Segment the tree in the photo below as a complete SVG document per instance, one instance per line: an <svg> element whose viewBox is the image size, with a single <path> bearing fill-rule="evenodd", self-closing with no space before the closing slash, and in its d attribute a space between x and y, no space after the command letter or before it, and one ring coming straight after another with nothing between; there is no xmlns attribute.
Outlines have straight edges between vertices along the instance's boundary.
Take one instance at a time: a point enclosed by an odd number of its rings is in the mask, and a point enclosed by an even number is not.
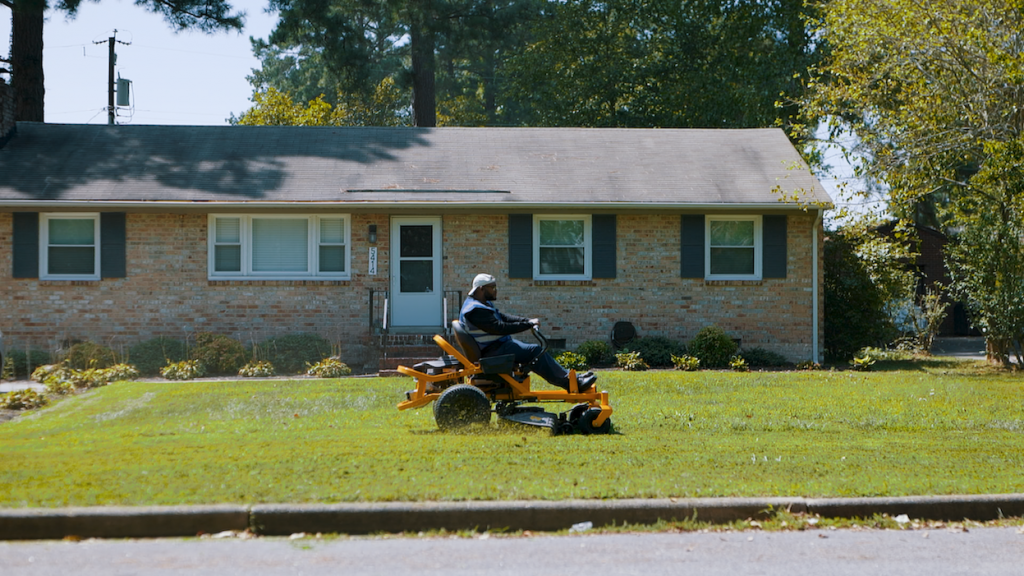
<svg viewBox="0 0 1024 576"><path fill-rule="evenodd" d="M497 117L498 104L495 98L495 71L508 49L522 31L522 24L543 5L543 0L508 0L502 4L493 0L417 0L411 3L394 0L272 0L271 6L281 14L278 25L267 40L254 40L254 51L263 64L249 79L258 93L271 87L291 94L299 102L308 102L320 95L331 105L339 98L372 94L384 78L392 78L397 86L411 90L412 124L419 126L435 126L442 111L442 121L459 122L449 111L472 112L474 119ZM467 100L480 101L480 106L468 106Z"/></svg>
<svg viewBox="0 0 1024 576"><path fill-rule="evenodd" d="M304 104L295 103L289 94L281 92L272 87L253 95L253 106L239 117L232 116L230 123L240 125L338 126L391 126L408 125L407 110L402 92L396 88L391 78L384 78L371 96L354 98L343 95L333 105L320 96Z"/></svg>
<svg viewBox="0 0 1024 576"><path fill-rule="evenodd" d="M0 4L12 9L11 82L15 100L15 120L43 122L44 118L43 33L45 11L50 8L65 12L69 18L74 18L83 0L59 0L51 6L46 0L0 0ZM232 14L232 6L224 0L135 0L135 4L160 15L176 30L193 29L208 32L224 29L241 29L245 13Z"/></svg>
<svg viewBox="0 0 1024 576"><path fill-rule="evenodd" d="M868 175L888 185L890 208L896 216L911 219L924 199L938 206L941 219L959 233L954 239L949 261L954 291L964 297L977 325L985 329L991 359L1007 362L1008 344L1024 335L1019 323L1022 286L1009 278L1022 260L1022 223L1021 148L1024 144L1024 4L1019 0L978 0L966 3L955 0L832 0L825 5L820 31L830 57L817 71L803 105L808 116L828 120L833 130L852 129L859 139Z"/></svg>
<svg viewBox="0 0 1024 576"><path fill-rule="evenodd" d="M550 15L535 27L534 40L513 58L505 71L513 94L530 112L530 125L662 127L760 127L792 123L799 110L792 102L777 106L781 94L798 95L818 55L805 12L815 10L800 0L675 1L663 0L569 0L549 4Z"/></svg>

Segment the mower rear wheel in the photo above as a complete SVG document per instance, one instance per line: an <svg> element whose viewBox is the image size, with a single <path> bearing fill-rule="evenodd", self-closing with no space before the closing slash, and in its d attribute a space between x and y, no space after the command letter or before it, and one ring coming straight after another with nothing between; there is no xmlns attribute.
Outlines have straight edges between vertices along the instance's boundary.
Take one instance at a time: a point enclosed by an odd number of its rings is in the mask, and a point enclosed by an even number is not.
<svg viewBox="0 0 1024 576"><path fill-rule="evenodd" d="M476 424L486 424L490 422L491 411L490 402L484 392L472 385L461 384L447 388L436 400L433 408L436 423L441 430L452 430Z"/></svg>
<svg viewBox="0 0 1024 576"><path fill-rule="evenodd" d="M595 426L594 422L601 413L601 408L592 408L585 411L579 420L578 426L581 434L585 435L596 434L608 434L611 430L611 418L606 419L604 423L600 426Z"/></svg>

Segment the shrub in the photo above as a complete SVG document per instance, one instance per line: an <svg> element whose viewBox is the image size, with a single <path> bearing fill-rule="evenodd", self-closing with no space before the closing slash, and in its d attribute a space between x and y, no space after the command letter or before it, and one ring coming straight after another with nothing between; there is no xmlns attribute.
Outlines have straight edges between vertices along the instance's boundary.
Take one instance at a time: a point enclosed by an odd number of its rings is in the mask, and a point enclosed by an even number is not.
<svg viewBox="0 0 1024 576"><path fill-rule="evenodd" d="M560 354L555 358L558 363L567 370L575 370L579 371L588 369L589 365L586 357L581 354L567 351Z"/></svg>
<svg viewBox="0 0 1024 576"><path fill-rule="evenodd" d="M724 331L716 326L712 325L703 328L695 335L689 346L690 354L700 359L702 365L707 368L721 368L727 366L731 357L736 353L738 346Z"/></svg>
<svg viewBox="0 0 1024 576"><path fill-rule="evenodd" d="M9 355L3 356L3 364L0 368L0 380L15 380L15 367L12 359Z"/></svg>
<svg viewBox="0 0 1024 576"><path fill-rule="evenodd" d="M31 389L24 389L26 390L13 391L6 394L0 395L0 408L12 410L27 410L41 407L47 403L47 398L43 395Z"/></svg>
<svg viewBox="0 0 1024 576"><path fill-rule="evenodd" d="M616 360L611 347L608 343L597 340L590 340L584 342L577 347L576 353L585 357L589 366L602 365L610 365Z"/></svg>
<svg viewBox="0 0 1024 576"><path fill-rule="evenodd" d="M323 378L336 378L350 375L352 371L347 365L336 358L331 357L323 360L309 367L307 371L307 375Z"/></svg>
<svg viewBox="0 0 1024 576"><path fill-rule="evenodd" d="M76 389L73 383L69 381L56 378L51 378L46 383L46 390L47 394L58 395L69 395L74 393Z"/></svg>
<svg viewBox="0 0 1024 576"><path fill-rule="evenodd" d="M275 375L275 369L272 363L265 361L251 361L241 368L238 373L239 376L252 377L269 377Z"/></svg>
<svg viewBox="0 0 1024 576"><path fill-rule="evenodd" d="M731 358L729 362L729 366L732 370L740 372L747 372L750 370L749 366L747 362L741 355L736 355Z"/></svg>
<svg viewBox="0 0 1024 576"><path fill-rule="evenodd" d="M13 366L14 374L14 379L23 379L28 378L33 371L40 366L50 364L50 356L48 352L37 350L31 350L27 353L23 350L11 349L5 359L5 363L9 360Z"/></svg>
<svg viewBox="0 0 1024 576"><path fill-rule="evenodd" d="M661 336L648 336L636 338L624 347L623 351L630 352L634 351L639 352L641 357L651 366L660 367L672 366L672 355L683 355L686 351L682 344L677 341Z"/></svg>
<svg viewBox="0 0 1024 576"><path fill-rule="evenodd" d="M149 376L154 376L160 373L161 368L169 364L185 360L187 356L185 342L166 337L157 337L137 344L129 349L129 359L142 375Z"/></svg>
<svg viewBox="0 0 1024 576"><path fill-rule="evenodd" d="M677 356L673 355L672 358L672 362L676 369L686 371L695 371L699 369L700 364L700 360L693 356L687 355Z"/></svg>
<svg viewBox="0 0 1024 576"><path fill-rule="evenodd" d="M196 334L196 343L190 354L190 360L196 360L203 366L204 370L212 374L236 374L239 369L246 361L246 355L244 347L240 342L227 336L206 332Z"/></svg>
<svg viewBox="0 0 1024 576"><path fill-rule="evenodd" d="M756 347L742 351L742 356L751 367L777 367L786 366L790 364L784 356L778 353L770 351L760 347Z"/></svg>
<svg viewBox="0 0 1024 576"><path fill-rule="evenodd" d="M140 372L134 365L123 363L118 363L106 369L105 374L109 382L126 381L137 380L140 376Z"/></svg>
<svg viewBox="0 0 1024 576"><path fill-rule="evenodd" d="M851 368L858 371L869 371L871 367L875 362L875 360L869 356L865 356L861 357L855 357L849 361Z"/></svg>
<svg viewBox="0 0 1024 576"><path fill-rule="evenodd" d="M60 371L66 371L68 369L64 363L58 364L48 364L37 367L32 373L30 379L39 383L44 383L51 375Z"/></svg>
<svg viewBox="0 0 1024 576"><path fill-rule="evenodd" d="M641 356L640 352L636 351L624 352L616 354L617 365L627 371L641 371L646 370L650 367L648 365Z"/></svg>
<svg viewBox="0 0 1024 576"><path fill-rule="evenodd" d="M169 380L190 380L205 375L205 369L199 361L195 360L183 360L183 361L172 363L162 368L160 372L162 377Z"/></svg>
<svg viewBox="0 0 1024 576"><path fill-rule="evenodd" d="M820 364L811 360L808 360L797 363L796 368L799 370L821 370L822 368Z"/></svg>
<svg viewBox="0 0 1024 576"><path fill-rule="evenodd" d="M265 360L273 364L277 371L283 374L300 374L304 372L307 366L314 364L331 355L332 346L328 340L316 334L302 333L270 338L260 343L257 347L259 351L257 359Z"/></svg>
<svg viewBox="0 0 1024 576"><path fill-rule="evenodd" d="M96 368L100 369L110 367L118 361L116 353L108 347L92 342L85 341L77 343L71 346L66 357L70 367L79 370L91 368Z"/></svg>

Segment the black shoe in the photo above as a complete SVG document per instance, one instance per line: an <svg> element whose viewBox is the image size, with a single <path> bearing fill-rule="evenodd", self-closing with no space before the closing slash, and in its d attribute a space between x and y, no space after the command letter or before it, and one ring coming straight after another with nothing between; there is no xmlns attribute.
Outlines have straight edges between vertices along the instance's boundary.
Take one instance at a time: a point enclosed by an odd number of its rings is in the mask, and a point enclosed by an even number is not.
<svg viewBox="0 0 1024 576"><path fill-rule="evenodd" d="M587 373L577 379L578 389L580 393L584 393L591 390L596 382L597 376L592 373Z"/></svg>

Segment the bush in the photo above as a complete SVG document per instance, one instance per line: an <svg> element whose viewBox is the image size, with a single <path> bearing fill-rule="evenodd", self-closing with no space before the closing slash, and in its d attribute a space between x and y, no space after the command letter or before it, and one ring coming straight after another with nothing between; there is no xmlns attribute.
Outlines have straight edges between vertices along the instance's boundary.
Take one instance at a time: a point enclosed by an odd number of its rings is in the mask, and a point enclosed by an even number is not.
<svg viewBox="0 0 1024 576"><path fill-rule="evenodd" d="M576 353L585 357L589 366L604 365L611 365L615 360L612 348L608 343L597 340L590 340L584 342L577 347Z"/></svg>
<svg viewBox="0 0 1024 576"><path fill-rule="evenodd" d="M627 371L643 371L649 369L648 365L637 351L633 351L631 352L624 352L616 354L617 365Z"/></svg>
<svg viewBox="0 0 1024 576"><path fill-rule="evenodd" d="M26 390L13 391L6 394L0 395L0 408L12 410L27 410L41 407L47 403L47 398L43 395L31 389L24 389Z"/></svg>
<svg viewBox="0 0 1024 576"><path fill-rule="evenodd" d="M555 359L559 364L567 370L574 370L578 371L587 370L589 367L586 357L577 353L567 351L558 355Z"/></svg>
<svg viewBox="0 0 1024 576"><path fill-rule="evenodd" d="M742 356L751 367L776 367L787 366L791 363L785 357L778 353L770 351L760 347L757 347L742 351Z"/></svg>
<svg viewBox="0 0 1024 576"><path fill-rule="evenodd" d="M329 341L317 334L302 333L270 338L257 345L258 353L254 354L257 359L269 361L281 374L300 374L304 372L307 366L314 364L331 355L331 346Z"/></svg>
<svg viewBox="0 0 1024 576"><path fill-rule="evenodd" d="M309 367L307 371L307 375L323 378L336 378L350 375L352 371L347 365L336 358L327 358Z"/></svg>
<svg viewBox="0 0 1024 576"><path fill-rule="evenodd" d="M269 377L275 375L275 369L272 363L265 361L251 361L241 368L238 373L239 376L250 377Z"/></svg>
<svg viewBox="0 0 1024 576"><path fill-rule="evenodd" d="M802 362L797 363L796 368L799 370L807 370L812 371L817 370L821 370L822 368L820 364L811 360L801 361Z"/></svg>
<svg viewBox="0 0 1024 576"><path fill-rule="evenodd" d="M105 375L109 382L126 381L137 380L140 376L140 372L134 365L123 363L118 363L108 368L104 371Z"/></svg>
<svg viewBox="0 0 1024 576"><path fill-rule="evenodd" d="M77 343L71 346L67 354L66 358L71 368L82 370L90 368L95 368L100 369L107 368L117 363L117 356L115 352L106 346L87 341Z"/></svg>
<svg viewBox="0 0 1024 576"><path fill-rule="evenodd" d="M7 355L3 357L3 363L1 368L0 366L0 380L15 380L15 368L14 363L8 354Z"/></svg>
<svg viewBox="0 0 1024 576"><path fill-rule="evenodd" d="M190 359L198 361L203 367L206 372L217 375L236 374L240 368L246 361L246 353L243 345L238 341L227 336L206 332L196 334L196 342L194 347L190 352Z"/></svg>
<svg viewBox="0 0 1024 576"><path fill-rule="evenodd" d="M624 347L621 351L630 352L639 352L644 361L651 366L660 367L672 366L672 355L683 355L686 351L683 345L677 341L661 336L646 336L636 338Z"/></svg>
<svg viewBox="0 0 1024 576"><path fill-rule="evenodd" d="M706 368L720 368L728 366L731 357L736 353L738 346L724 331L716 326L712 325L701 329L694 337L689 346L690 354L700 359L702 365Z"/></svg>
<svg viewBox="0 0 1024 576"><path fill-rule="evenodd" d="M695 371L699 369L700 361L698 358L689 355L677 356L673 355L672 358L672 362L676 369L684 371Z"/></svg>
<svg viewBox="0 0 1024 576"><path fill-rule="evenodd" d="M199 361L195 360L186 360L170 364L161 369L160 373L162 377L168 380L191 380L205 375L205 369Z"/></svg>
<svg viewBox="0 0 1024 576"><path fill-rule="evenodd" d="M14 374L14 379L26 379L37 368L44 365L50 364L50 356L48 352L37 350L30 350L27 355L24 350L10 349L4 362L10 361L13 366Z"/></svg>
<svg viewBox="0 0 1024 576"><path fill-rule="evenodd" d="M735 371L742 372L749 372L749 366L747 362L743 357L739 355L735 355L730 359L729 364L730 368Z"/></svg>
<svg viewBox="0 0 1024 576"><path fill-rule="evenodd" d="M154 376L159 374L162 367L185 360L187 356L185 342L166 337L157 337L137 344L129 349L129 360L139 371L144 376Z"/></svg>

